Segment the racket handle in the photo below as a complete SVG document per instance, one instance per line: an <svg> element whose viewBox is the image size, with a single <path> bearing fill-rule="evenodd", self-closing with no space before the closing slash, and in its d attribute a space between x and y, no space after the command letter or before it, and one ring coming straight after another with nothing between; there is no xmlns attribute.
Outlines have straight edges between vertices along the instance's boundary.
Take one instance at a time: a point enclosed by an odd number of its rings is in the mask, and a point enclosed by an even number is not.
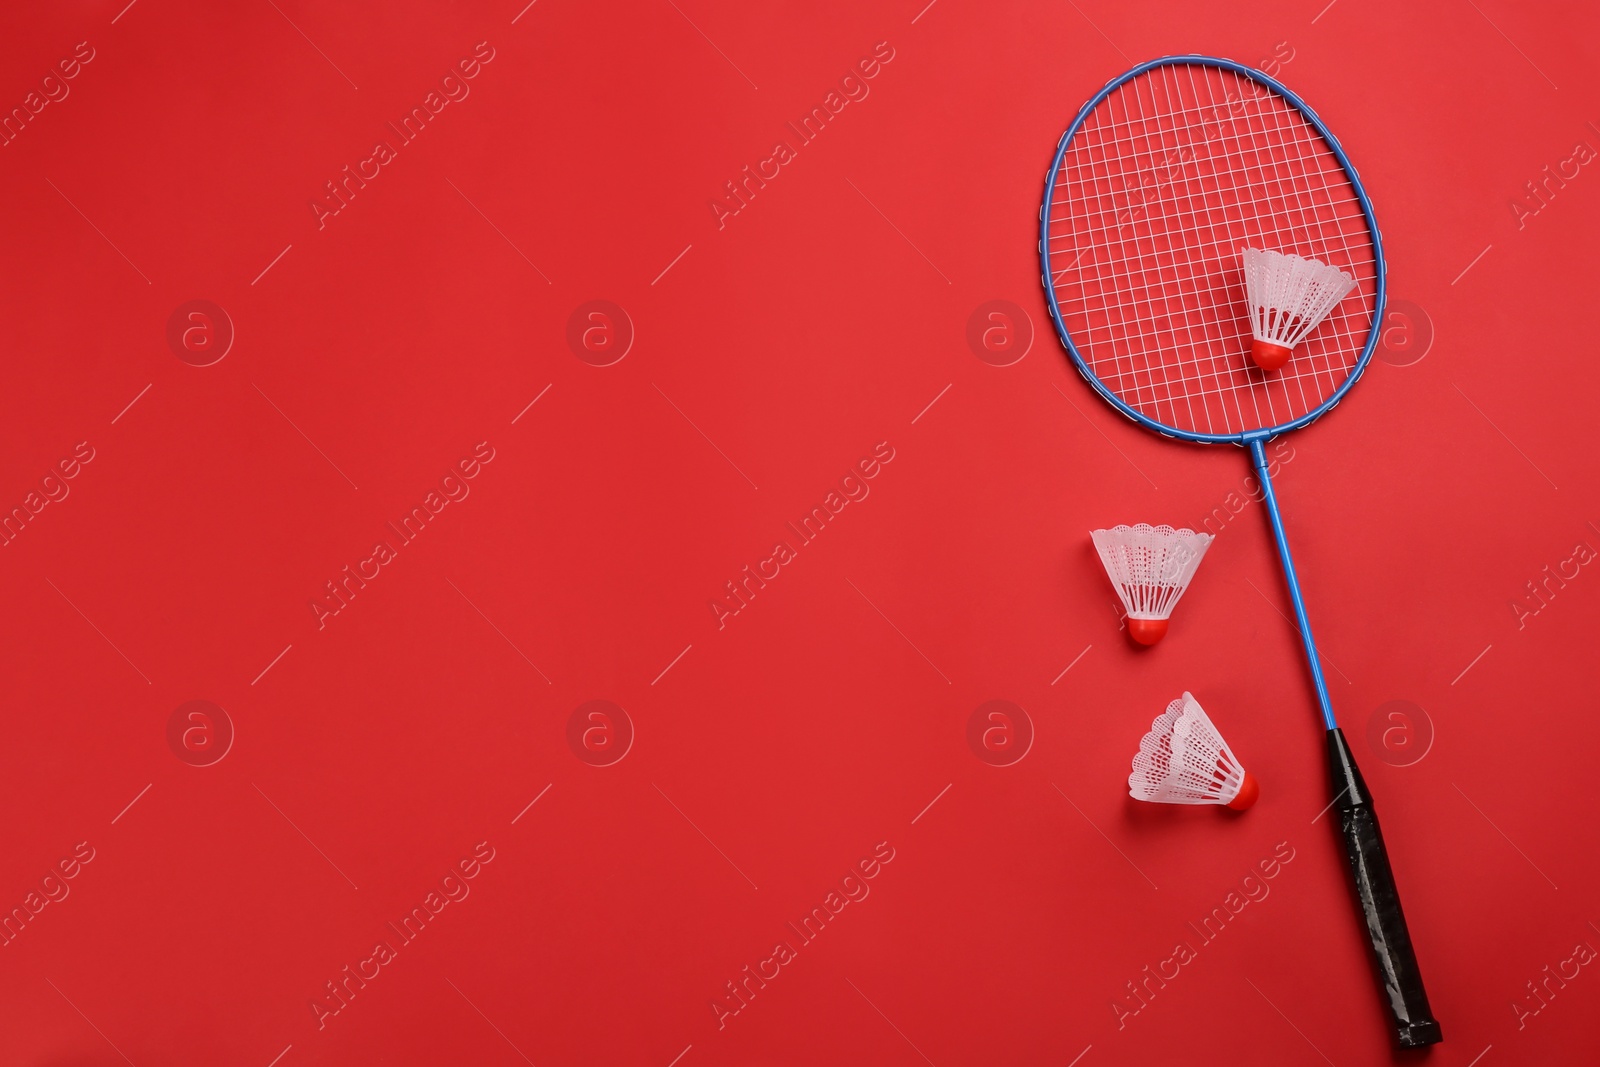
<svg viewBox="0 0 1600 1067"><path fill-rule="evenodd" d="M1329 763L1340 834L1353 879L1355 892L1367 929L1395 1040L1401 1048L1423 1047L1443 1041L1440 1025L1433 1017L1402 910L1400 899L1372 800L1341 729L1334 728L1327 733Z"/></svg>

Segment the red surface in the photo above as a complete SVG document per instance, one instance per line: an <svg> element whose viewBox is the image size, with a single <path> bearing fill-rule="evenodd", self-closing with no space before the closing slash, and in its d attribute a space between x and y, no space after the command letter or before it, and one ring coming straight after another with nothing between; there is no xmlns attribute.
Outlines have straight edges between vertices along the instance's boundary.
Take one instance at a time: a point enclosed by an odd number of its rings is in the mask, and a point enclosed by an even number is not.
<svg viewBox="0 0 1600 1067"><path fill-rule="evenodd" d="M1278 485L1338 706L1376 795L1445 1044L1424 1058L1437 1065L1587 1063L1597 1031L1593 654L1600 613L1591 295L1599 194L1594 10L1474 4L1112 5L576 3L344 6L96 2L15 6L0 15L3 105L38 108L0 155L6 217L0 501L35 510L0 552L8 736L1 775L5 907L38 908L0 950L0 1062L22 1064L1069 1064L1145 1064L1223 1049L1235 1064L1389 1063L1383 1022L1329 828L1317 721L1264 520L1237 450L1180 447L1117 419L1068 368L1047 327L1033 246L1040 181L1060 132L1091 92L1138 59L1191 50L1262 63L1313 104L1353 155L1380 212L1395 303L1383 356L1338 412L1278 447ZM1155 810L1125 798L1127 765L1148 722L1184 688L1196 693L1263 787L1251 812ZM1120 521L1203 522L1221 534L1158 648L1128 644L1085 531ZM772 176L722 227L709 203L746 165ZM811 144L787 129L836 90L856 94ZM712 1008L747 967L774 975L742 1007ZM344 204L309 205L346 166L369 175ZM346 603L311 608L346 566L369 576ZM224 308L234 333L223 358L218 321L172 316L196 299ZM769 576L748 602L710 606L748 566ZM841 511L807 544L785 525L831 503ZM811 942L788 926L829 903L841 910ZM1031 346L986 315L1015 304L1031 322ZM1230 901L1240 910L1211 941L1189 926ZM433 504L424 532L406 543L386 524ZM387 127L439 95L414 142ZM1120 1011L1147 966L1178 975ZM432 904L410 942L387 925ZM42 80L88 41L70 82ZM312 1007L350 966L352 995Z"/></svg>

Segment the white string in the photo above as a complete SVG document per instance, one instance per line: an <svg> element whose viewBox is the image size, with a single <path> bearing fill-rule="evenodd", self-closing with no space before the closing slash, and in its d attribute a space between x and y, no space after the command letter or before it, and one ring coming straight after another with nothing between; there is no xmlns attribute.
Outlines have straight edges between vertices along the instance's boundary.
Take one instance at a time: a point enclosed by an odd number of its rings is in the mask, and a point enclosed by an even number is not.
<svg viewBox="0 0 1600 1067"><path fill-rule="evenodd" d="M1069 334L1092 374L1136 411L1173 429L1214 434L1237 434L1289 422L1318 408L1348 378L1371 330L1376 288L1373 240L1353 187L1322 136L1285 100L1242 75L1210 66L1179 64L1154 68L1121 85L1097 105L1073 137L1053 181L1048 245L1055 294ZM1295 350L1288 365L1270 374L1253 369L1240 252L1246 245L1321 260L1356 278L1357 286Z"/></svg>

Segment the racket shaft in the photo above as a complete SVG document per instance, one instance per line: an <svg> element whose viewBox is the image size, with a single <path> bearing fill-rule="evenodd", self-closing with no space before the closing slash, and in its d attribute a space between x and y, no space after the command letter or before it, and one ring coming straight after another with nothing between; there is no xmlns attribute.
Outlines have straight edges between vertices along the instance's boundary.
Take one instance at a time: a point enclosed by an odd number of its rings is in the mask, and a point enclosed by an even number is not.
<svg viewBox="0 0 1600 1067"><path fill-rule="evenodd" d="M1439 1024L1433 1019L1401 906L1395 881L1371 797L1341 730L1337 728L1271 480L1262 438L1250 440L1252 457L1279 552L1318 701L1327 727L1328 753L1334 808L1339 812L1339 830L1368 937L1396 1043L1403 1048L1427 1046L1442 1040Z"/></svg>
<svg viewBox="0 0 1600 1067"><path fill-rule="evenodd" d="M1269 470L1269 462L1265 453L1265 439L1257 437L1250 441L1252 459L1262 491L1262 498L1272 527L1296 620L1295 624L1306 653L1308 666L1320 709L1327 729L1336 729L1337 725L1308 617L1305 608Z"/></svg>
<svg viewBox="0 0 1600 1067"><path fill-rule="evenodd" d="M1396 1041L1403 1048L1421 1047L1442 1041L1440 1024L1433 1018L1402 909L1399 895L1371 797L1341 730L1335 728L1327 733L1329 767L1341 838L1352 875L1357 901L1365 922L1382 991L1385 997Z"/></svg>

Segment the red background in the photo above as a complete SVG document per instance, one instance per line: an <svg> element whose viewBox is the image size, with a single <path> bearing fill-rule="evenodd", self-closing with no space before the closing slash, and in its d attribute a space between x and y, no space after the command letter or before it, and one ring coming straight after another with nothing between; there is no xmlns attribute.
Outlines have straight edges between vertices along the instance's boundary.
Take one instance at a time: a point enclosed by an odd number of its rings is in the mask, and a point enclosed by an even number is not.
<svg viewBox="0 0 1600 1067"><path fill-rule="evenodd" d="M1137 1064L1219 1053L1235 1064L1389 1063L1385 1030L1327 819L1321 736L1263 514L1241 496L1160 647L1131 649L1085 533L1118 522L1198 523L1242 488L1244 455L1165 442L1114 416L1069 369L1047 325L1033 244L1042 177L1062 128L1097 87L1138 60L1189 50L1269 65L1325 117L1360 168L1381 218L1399 316L1366 378L1335 414L1296 436L1277 482L1339 710L1377 796L1444 1044L1422 1058L1439 1065L1586 1062L1595 1045L1600 977L1583 970L1540 1005L1524 985L1599 939L1592 666L1600 583L1579 561L1518 610L1527 583L1600 542L1590 293L1600 185L1588 166L1535 202L1524 185L1599 140L1593 7L1463 3L932 4L508 3L96 2L14 6L0 16L0 106L17 108L80 40L95 56L0 152L6 216L0 507L20 507L80 441L95 457L0 550L6 709L0 906L21 907L80 841L94 854L0 951L0 1061L19 1064L202 1063ZM1199 696L1264 789L1247 815L1139 807L1125 797L1128 763L1152 717L1185 688ZM469 488L320 630L311 602L482 441L495 451ZM882 41L893 51L869 87L721 228L709 203ZM882 441L895 458L721 630L710 602ZM894 852L869 887L721 1028L710 1005L882 841ZM495 58L321 229L311 201L485 40ZM321 1029L312 1002L484 840L494 860ZM1111 1006L1282 841L1295 859L1136 1016ZM968 747L968 718L993 698L1025 708L1034 741L1020 762L997 768ZM194 367L166 339L173 311L197 298L220 305L237 335L222 360ZM573 310L594 299L621 306L636 336L622 360L596 367L566 340ZM992 299L1022 307L1034 337L1021 361L994 367L967 344L968 318ZM573 709L598 698L625 708L633 747L603 768L567 739ZM168 720L192 699L220 705L235 737L212 766L223 722L169 743Z"/></svg>

